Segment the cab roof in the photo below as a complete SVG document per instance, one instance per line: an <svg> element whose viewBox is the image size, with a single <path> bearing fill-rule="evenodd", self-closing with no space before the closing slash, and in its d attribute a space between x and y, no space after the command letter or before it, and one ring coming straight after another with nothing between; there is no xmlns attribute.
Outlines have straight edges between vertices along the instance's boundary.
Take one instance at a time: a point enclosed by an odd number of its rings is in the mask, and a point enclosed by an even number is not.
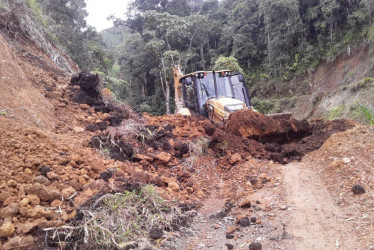
<svg viewBox="0 0 374 250"><path fill-rule="evenodd" d="M213 73L213 71L196 71L197 72L190 73L186 75L185 75L182 77L180 78L183 79L189 77L194 76L198 74L208 74ZM230 70L216 70L218 71L214 71L216 73L220 73L233 72Z"/></svg>

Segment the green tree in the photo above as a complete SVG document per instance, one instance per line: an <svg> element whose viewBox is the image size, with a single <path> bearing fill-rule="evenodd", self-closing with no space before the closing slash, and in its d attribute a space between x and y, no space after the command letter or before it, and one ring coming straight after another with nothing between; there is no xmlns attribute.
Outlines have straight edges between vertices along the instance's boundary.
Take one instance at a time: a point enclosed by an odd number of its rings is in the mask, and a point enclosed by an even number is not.
<svg viewBox="0 0 374 250"><path fill-rule="evenodd" d="M237 59L231 56L229 57L220 57L215 61L213 69L216 70L223 70L227 69L232 71L235 72L243 72L243 70L240 66Z"/></svg>
<svg viewBox="0 0 374 250"><path fill-rule="evenodd" d="M99 68L102 70L107 72L111 66L112 59L105 51L105 45L103 42L102 38L93 27L88 27L85 19L89 13L85 10L86 4L84 0L78 0L74 1L66 0L38 0L42 8L42 12L47 16L48 25L50 30L56 37L59 43L66 51L71 58L79 65L81 69L92 69Z"/></svg>

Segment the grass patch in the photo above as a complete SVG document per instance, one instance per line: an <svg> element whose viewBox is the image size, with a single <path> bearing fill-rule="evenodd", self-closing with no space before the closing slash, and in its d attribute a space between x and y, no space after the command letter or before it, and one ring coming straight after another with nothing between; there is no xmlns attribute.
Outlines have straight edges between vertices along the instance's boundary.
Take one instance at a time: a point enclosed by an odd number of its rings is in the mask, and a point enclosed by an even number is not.
<svg viewBox="0 0 374 250"><path fill-rule="evenodd" d="M354 83L340 87L341 90L350 90L352 92L356 92L360 90L361 89L367 88L373 86L374 86L374 78L367 77L356 83Z"/></svg>
<svg viewBox="0 0 374 250"><path fill-rule="evenodd" d="M133 191L125 191L121 193L113 193L106 194L91 200L91 205L80 210L75 220L69 226L65 226L58 228L46 229L47 232L54 230L53 239L59 243L64 243L66 246L89 249L133 249L129 245L143 248L158 244L171 238L173 234L166 234L165 231L171 231L175 228L181 225L181 221L184 221L189 212L184 212L183 215L180 207L170 205L166 201L161 198L152 185L148 185L138 188ZM156 229L161 231L162 237L156 240L150 238L151 231Z"/></svg>
<svg viewBox="0 0 374 250"><path fill-rule="evenodd" d="M344 110L345 109L343 105L339 105L341 106L338 106L332 109L329 114L327 118L329 120L334 120L340 117L342 114Z"/></svg>

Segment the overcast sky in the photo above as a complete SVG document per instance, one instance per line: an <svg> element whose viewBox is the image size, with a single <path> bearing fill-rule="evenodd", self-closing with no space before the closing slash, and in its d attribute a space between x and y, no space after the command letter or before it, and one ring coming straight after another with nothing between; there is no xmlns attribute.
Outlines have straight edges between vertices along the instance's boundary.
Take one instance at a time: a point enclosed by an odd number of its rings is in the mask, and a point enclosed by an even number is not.
<svg viewBox="0 0 374 250"><path fill-rule="evenodd" d="M123 17L126 10L127 4L131 0L86 0L87 5L86 10L88 11L89 15L87 19L88 24L95 27L97 31L101 31L112 26L112 22L108 21L107 17L113 14L118 17Z"/></svg>

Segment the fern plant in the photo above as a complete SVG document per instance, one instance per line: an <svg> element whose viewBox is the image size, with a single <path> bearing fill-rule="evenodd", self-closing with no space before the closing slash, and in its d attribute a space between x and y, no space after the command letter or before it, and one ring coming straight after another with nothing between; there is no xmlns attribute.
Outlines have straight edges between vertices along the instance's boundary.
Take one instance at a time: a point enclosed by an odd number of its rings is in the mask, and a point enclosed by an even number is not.
<svg viewBox="0 0 374 250"><path fill-rule="evenodd" d="M355 106L353 107L355 116L361 119L366 123L370 125L374 125L374 112L368 107L361 104L357 102Z"/></svg>

